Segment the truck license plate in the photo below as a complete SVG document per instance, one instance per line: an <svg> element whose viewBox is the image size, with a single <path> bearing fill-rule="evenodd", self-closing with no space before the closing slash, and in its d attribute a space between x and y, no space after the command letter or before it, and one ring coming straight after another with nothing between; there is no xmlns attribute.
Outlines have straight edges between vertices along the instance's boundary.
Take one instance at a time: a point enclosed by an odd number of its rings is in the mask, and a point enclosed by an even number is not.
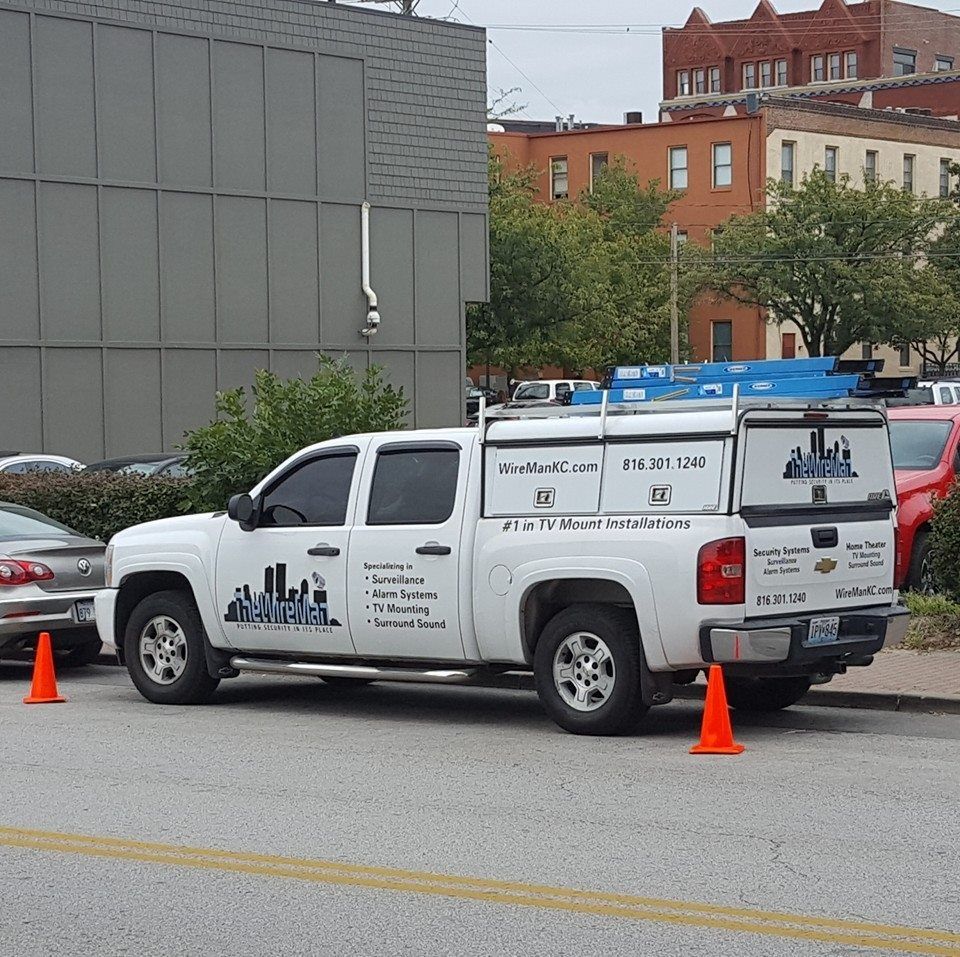
<svg viewBox="0 0 960 957"><path fill-rule="evenodd" d="M839 637L840 617L835 617L814 618L809 622L807 644L815 645L828 643L836 641Z"/></svg>
<svg viewBox="0 0 960 957"><path fill-rule="evenodd" d="M94 602L91 598L90 600L83 600L75 602L75 616L77 621L82 623L95 621L95 613Z"/></svg>

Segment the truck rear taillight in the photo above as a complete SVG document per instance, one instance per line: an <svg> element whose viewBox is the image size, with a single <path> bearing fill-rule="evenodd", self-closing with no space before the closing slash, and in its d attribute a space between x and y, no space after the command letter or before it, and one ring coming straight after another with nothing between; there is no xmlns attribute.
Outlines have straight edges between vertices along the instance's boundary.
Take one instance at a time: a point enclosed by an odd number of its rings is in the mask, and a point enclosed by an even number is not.
<svg viewBox="0 0 960 957"><path fill-rule="evenodd" d="M700 548L698 555L698 570L697 585L698 603L704 605L743 604L745 599L745 540L742 536L709 542Z"/></svg>
<svg viewBox="0 0 960 957"><path fill-rule="evenodd" d="M28 561L21 561L10 559L0 559L0 586L11 586L27 584L39 581L46 581L54 579L55 575L51 569L43 563Z"/></svg>

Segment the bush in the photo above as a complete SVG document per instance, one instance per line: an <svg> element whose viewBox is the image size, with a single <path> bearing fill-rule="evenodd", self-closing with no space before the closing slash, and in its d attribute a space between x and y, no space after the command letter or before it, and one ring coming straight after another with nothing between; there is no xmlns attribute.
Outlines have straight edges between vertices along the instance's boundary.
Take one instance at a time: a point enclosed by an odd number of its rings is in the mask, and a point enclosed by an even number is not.
<svg viewBox="0 0 960 957"><path fill-rule="evenodd" d="M934 502L934 516L932 522L931 557L938 590L954 601L960 601L960 489L959 483L955 483L945 497Z"/></svg>
<svg viewBox="0 0 960 957"><path fill-rule="evenodd" d="M359 377L344 360L334 361L321 356L319 370L310 380L292 379L284 381L269 371L257 370L253 392L253 409L249 413L243 388L217 393L217 420L188 434L183 447L188 454L187 465L195 475L188 492L191 507L202 511L224 509L231 494L249 491L264 476L293 453L306 446L348 434L397 429L403 426L407 405L403 392L383 383L380 369L373 367Z"/></svg>
<svg viewBox="0 0 960 957"><path fill-rule="evenodd" d="M941 595L928 595L917 593L905 593L903 598L912 615L909 630L903 642L903 647L919 651L925 651L960 647L960 605Z"/></svg>
<svg viewBox="0 0 960 957"><path fill-rule="evenodd" d="M187 508L187 492L191 480L98 472L84 473L72 474L39 473L19 475L0 475L0 500L32 508L90 537L106 542L115 533L132 525L180 514Z"/></svg>

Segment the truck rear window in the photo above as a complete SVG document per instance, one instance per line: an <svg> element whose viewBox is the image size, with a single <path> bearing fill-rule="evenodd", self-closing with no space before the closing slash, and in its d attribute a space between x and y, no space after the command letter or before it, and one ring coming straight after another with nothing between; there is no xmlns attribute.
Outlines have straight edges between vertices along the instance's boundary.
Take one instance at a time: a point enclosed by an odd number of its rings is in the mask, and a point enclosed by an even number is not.
<svg viewBox="0 0 960 957"><path fill-rule="evenodd" d="M953 421L897 420L890 422L890 435L894 468L908 470L923 470L935 467L940 460L952 427Z"/></svg>

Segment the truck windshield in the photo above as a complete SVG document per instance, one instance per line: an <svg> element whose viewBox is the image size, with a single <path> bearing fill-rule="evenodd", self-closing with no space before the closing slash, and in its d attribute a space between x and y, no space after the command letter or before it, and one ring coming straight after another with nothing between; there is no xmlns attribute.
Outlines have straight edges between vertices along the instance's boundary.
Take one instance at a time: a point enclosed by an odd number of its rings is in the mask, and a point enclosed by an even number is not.
<svg viewBox="0 0 960 957"><path fill-rule="evenodd" d="M949 420L937 421L911 420L891 420L889 424L894 469L919 470L934 468L939 462L953 423Z"/></svg>

